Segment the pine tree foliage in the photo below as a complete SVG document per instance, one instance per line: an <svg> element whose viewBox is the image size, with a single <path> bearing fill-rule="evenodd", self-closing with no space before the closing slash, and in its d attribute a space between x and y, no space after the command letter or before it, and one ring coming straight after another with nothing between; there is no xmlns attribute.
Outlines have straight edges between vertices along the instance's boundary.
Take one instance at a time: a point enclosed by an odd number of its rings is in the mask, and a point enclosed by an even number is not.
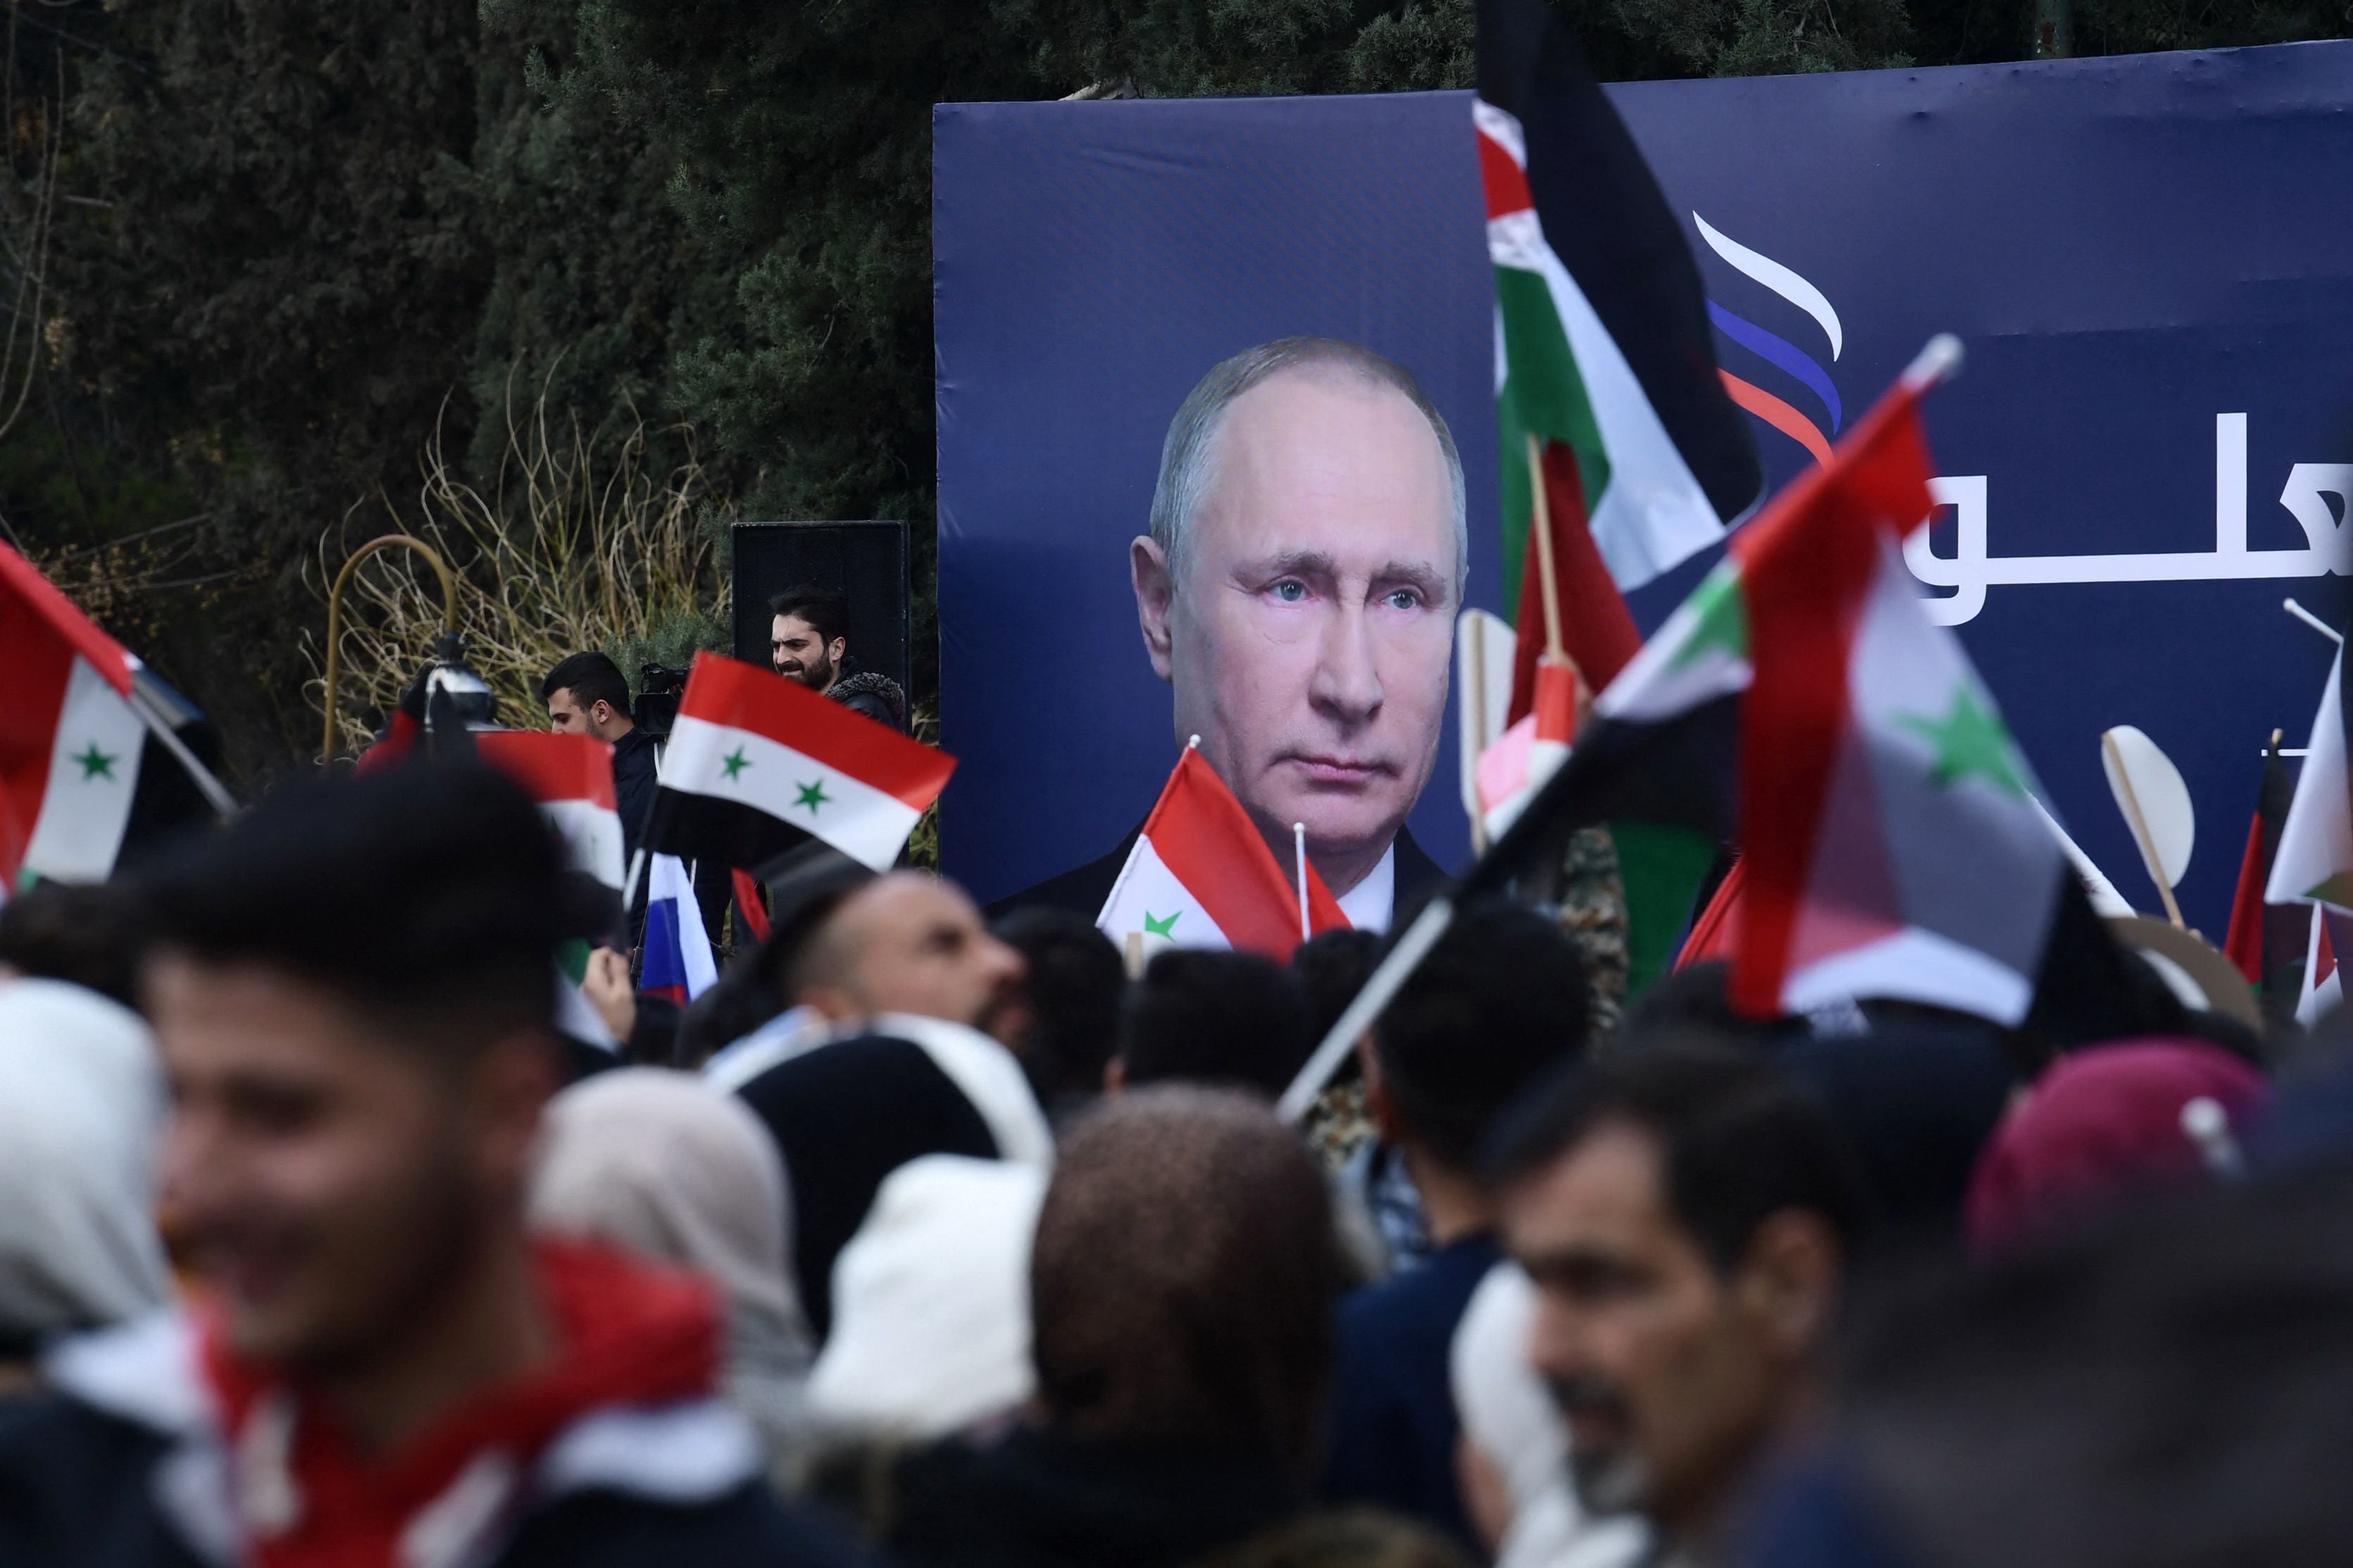
<svg viewBox="0 0 2353 1568"><path fill-rule="evenodd" d="M224 723L235 771L251 781L315 743L291 628L323 620L301 572L330 529L364 539L417 493L428 437L486 482L510 447L509 419L543 399L590 431L691 428L714 501L707 519L907 517L918 526L918 648L927 648L934 458L930 241L931 111L939 100L1369 91L1459 86L1471 80L1473 0L7 0L6 66L24 102L65 83L58 213L32 404L0 445L0 523L37 553L68 561L150 563L109 588L108 616ZM2029 52L2033 0L1556 0L1609 79L1855 68L2017 58ZM2079 53L2255 43L2353 31L2353 0L2073 0ZM45 122L21 111L8 130L9 175L23 184Z"/></svg>

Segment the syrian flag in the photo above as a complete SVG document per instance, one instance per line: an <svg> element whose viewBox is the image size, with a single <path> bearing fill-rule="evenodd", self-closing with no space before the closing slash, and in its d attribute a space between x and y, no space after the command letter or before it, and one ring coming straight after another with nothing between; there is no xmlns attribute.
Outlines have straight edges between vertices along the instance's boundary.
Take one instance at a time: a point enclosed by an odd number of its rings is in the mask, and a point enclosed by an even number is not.
<svg viewBox="0 0 2353 1568"><path fill-rule="evenodd" d="M1115 942L1124 942L1132 934L1188 947L1247 950L1286 962L1302 939L1300 895L1240 803L1195 746L1188 744L1134 844L1096 923ZM1310 863L1307 867L1307 925L1314 933L1348 926L1337 902Z"/></svg>
<svg viewBox="0 0 2353 1568"><path fill-rule="evenodd" d="M1631 908L1641 879L1666 866L1704 869L1725 837L1736 837L1743 851L1711 939L1731 951L1734 1002L1756 1016L1805 1012L1856 997L1910 999L2031 1027L2057 1041L2100 1037L2126 961L2101 928L2031 793L2029 771L1953 634L1928 622L1900 556L1900 537L1929 514L1927 455L1917 403L1933 372L1911 374L1840 442L1830 465L1808 471L1733 541L1731 552L1595 701L1595 721L1528 816L1539 826L1607 822L1620 843Z"/></svg>
<svg viewBox="0 0 2353 1568"><path fill-rule="evenodd" d="M674 723L647 836L648 850L755 870L816 839L880 872L892 866L924 810L941 794L956 760L780 676L733 659L698 653Z"/></svg>
<svg viewBox="0 0 2353 1568"><path fill-rule="evenodd" d="M543 816L565 845L568 870L610 891L617 918L625 875L624 837L618 814L609 744L584 733L505 731L475 732L471 738L481 760L520 784L538 805Z"/></svg>
<svg viewBox="0 0 2353 1568"><path fill-rule="evenodd" d="M1810 470L1735 542L1734 571L1723 580L1746 626L1753 675L1743 721L1740 841L1748 865L1730 999L1752 1016L1803 1012L1853 996L1899 998L1977 1014L2009 1027L2026 1020L2063 891L2075 886L2063 851L2038 808L2028 766L1954 634L1929 622L1901 553L1901 539L1931 514L1931 465L1917 407L1936 371L1915 368L1839 447L1829 468Z"/></svg>
<svg viewBox="0 0 2353 1568"><path fill-rule="evenodd" d="M12 890L34 879L99 881L111 873L121 847L138 783L146 729L131 699L137 663L18 552L0 544L0 668L7 673L8 695L0 704L0 884Z"/></svg>
<svg viewBox="0 0 2353 1568"><path fill-rule="evenodd" d="M1566 653L1597 691L1613 681L1641 642L1621 595L1716 542L1761 495L1764 482L1749 424L1728 395L1716 366L1702 283L1682 227L1570 35L1541 0L1479 0L1474 118L1496 297L1496 351L1506 603L1515 604L1519 643L1511 717L1530 712L1545 626L1535 544L1529 436L1539 440Z"/></svg>
<svg viewBox="0 0 2353 1568"><path fill-rule="evenodd" d="M653 855L649 861L649 895L638 988L662 994L682 1006L705 991L718 980L715 962L686 865L673 855Z"/></svg>

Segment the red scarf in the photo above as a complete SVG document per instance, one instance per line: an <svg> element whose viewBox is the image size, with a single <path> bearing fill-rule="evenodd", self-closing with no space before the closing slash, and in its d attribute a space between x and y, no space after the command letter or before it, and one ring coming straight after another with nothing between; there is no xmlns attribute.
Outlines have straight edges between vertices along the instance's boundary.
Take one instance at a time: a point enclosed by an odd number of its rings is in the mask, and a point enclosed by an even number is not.
<svg viewBox="0 0 2353 1568"><path fill-rule="evenodd" d="M424 1542L478 1538L510 1522L533 1467L553 1439L583 1417L608 1408L667 1405L710 1394L719 1360L719 1310L711 1290L693 1276L660 1270L600 1247L543 1243L534 1248L540 1287L556 1324L558 1345L554 1358L521 1377L480 1390L389 1454L364 1458L320 1401L227 1351L214 1323L205 1327L202 1359L230 1452L235 1502L259 1568L403 1568Z"/></svg>

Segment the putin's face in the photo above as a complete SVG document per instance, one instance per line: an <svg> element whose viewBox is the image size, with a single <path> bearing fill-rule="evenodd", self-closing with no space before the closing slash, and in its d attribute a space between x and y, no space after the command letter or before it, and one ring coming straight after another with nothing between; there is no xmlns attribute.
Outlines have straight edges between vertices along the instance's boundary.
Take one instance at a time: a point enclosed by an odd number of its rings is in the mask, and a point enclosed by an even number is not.
<svg viewBox="0 0 2353 1568"><path fill-rule="evenodd" d="M1446 701L1459 570L1449 468L1430 423L1403 394L1343 370L1316 367L1278 373L1233 401L1211 439L1210 480L1175 565L1148 537L1133 542L1132 573L1145 643L1156 672L1174 686L1176 737L1199 736L1203 752L1271 840L1288 846L1292 823L1304 823L1312 858L1335 892L1345 893L1377 865L1433 773Z"/></svg>

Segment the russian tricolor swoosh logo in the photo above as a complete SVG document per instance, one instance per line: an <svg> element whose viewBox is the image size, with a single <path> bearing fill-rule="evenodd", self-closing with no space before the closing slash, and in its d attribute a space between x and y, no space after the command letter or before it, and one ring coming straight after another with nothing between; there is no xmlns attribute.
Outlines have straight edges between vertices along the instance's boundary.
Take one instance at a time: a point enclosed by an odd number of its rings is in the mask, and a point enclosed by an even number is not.
<svg viewBox="0 0 2353 1568"><path fill-rule="evenodd" d="M1706 303L1712 321L1726 339L1757 356L1811 392L1828 416L1827 430L1786 399L1726 370L1719 373L1735 403L1803 446L1818 463L1829 462L1831 438L1843 423L1841 401L1827 367L1790 341L1749 321L1711 299ZM1703 240L1725 263L1810 316L1826 337L1831 360L1835 363L1842 350L1842 326L1833 306L1819 288L1794 269L1725 235L1695 211L1692 215Z"/></svg>

